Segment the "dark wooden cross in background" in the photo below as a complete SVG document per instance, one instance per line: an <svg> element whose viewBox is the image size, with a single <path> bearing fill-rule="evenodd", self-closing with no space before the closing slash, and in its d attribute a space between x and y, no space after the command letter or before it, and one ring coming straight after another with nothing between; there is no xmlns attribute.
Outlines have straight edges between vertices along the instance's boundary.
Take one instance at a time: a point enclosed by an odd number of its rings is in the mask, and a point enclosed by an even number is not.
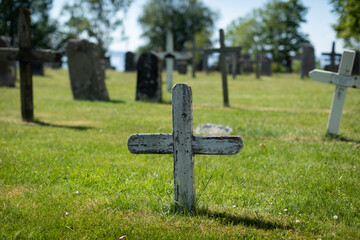
<svg viewBox="0 0 360 240"><path fill-rule="evenodd" d="M219 29L220 35L220 48L216 49L204 49L204 53L207 54L211 54L216 52L220 53L220 63L222 78L223 98L224 105L225 107L229 107L228 89L227 82L227 75L226 58L226 54L230 53L239 52L241 51L241 47L226 47L224 41L224 33L223 29Z"/></svg>
<svg viewBox="0 0 360 240"><path fill-rule="evenodd" d="M329 71L333 71L334 72L338 71L337 66L335 63L336 57L340 58L342 55L338 53L335 52L335 42L333 42L332 45L332 51L329 53L322 53L323 56L329 56L330 58L330 62Z"/></svg>
<svg viewBox="0 0 360 240"><path fill-rule="evenodd" d="M31 42L30 11L23 7L20 10L18 24L18 30L19 48L0 48L0 60L16 61L17 59L20 63L20 78L21 100L21 109L22 119L25 121L33 121L34 116L33 111L33 93L32 70L32 62L36 61L39 62L59 62L62 56L60 52L51 50L31 50Z"/></svg>

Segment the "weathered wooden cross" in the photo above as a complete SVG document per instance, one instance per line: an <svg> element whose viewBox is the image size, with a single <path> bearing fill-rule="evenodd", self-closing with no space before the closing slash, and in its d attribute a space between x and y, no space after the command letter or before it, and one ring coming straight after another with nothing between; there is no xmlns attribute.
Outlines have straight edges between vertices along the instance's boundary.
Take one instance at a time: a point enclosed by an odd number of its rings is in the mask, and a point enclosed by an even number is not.
<svg viewBox="0 0 360 240"><path fill-rule="evenodd" d="M19 14L18 27L19 49L15 48L0 48L0 60L16 61L16 60L20 61L20 78L21 100L21 109L22 119L25 121L33 121L33 94L32 71L32 61L41 62L59 62L62 56L60 52L56 51L48 50L31 50L31 41L30 12L27 8L22 7Z"/></svg>
<svg viewBox="0 0 360 240"><path fill-rule="evenodd" d="M167 31L166 46L166 52L160 52L155 54L162 59L166 58L166 67L167 85L167 89L170 91L173 85L172 77L174 66L174 58L180 60L186 60L191 58L191 55L187 53L175 52L174 50L173 35L171 31Z"/></svg>
<svg viewBox="0 0 360 240"><path fill-rule="evenodd" d="M227 75L226 58L226 54L229 53L235 52L239 52L241 51L241 47L226 47L224 41L224 33L223 29L219 29L220 35L220 48L216 49L204 49L204 53L207 54L215 53L216 52L220 53L220 62L222 77L223 100L223 103L225 107L229 107L228 87L227 84Z"/></svg>
<svg viewBox="0 0 360 240"><path fill-rule="evenodd" d="M185 210L191 211L195 210L194 168L193 154L221 155L232 155L237 153L242 149L243 145L241 137L237 136L223 137L219 137L193 136L192 98L192 92L190 87L186 84L176 84L172 89L172 102L173 130L173 134L139 134L131 135L128 140L128 148L131 153L140 154L174 154L174 176L175 202L177 211L181 211Z"/></svg>
<svg viewBox="0 0 360 240"><path fill-rule="evenodd" d="M332 102L327 128L327 134L337 136L340 124L342 113L348 86L349 87L360 89L360 78L351 75L352 70L355 56L355 52L351 50L344 50L344 52L341 59L338 73L331 72L322 70L314 70L309 73L310 77L314 80L321 82L335 84L336 86Z"/></svg>

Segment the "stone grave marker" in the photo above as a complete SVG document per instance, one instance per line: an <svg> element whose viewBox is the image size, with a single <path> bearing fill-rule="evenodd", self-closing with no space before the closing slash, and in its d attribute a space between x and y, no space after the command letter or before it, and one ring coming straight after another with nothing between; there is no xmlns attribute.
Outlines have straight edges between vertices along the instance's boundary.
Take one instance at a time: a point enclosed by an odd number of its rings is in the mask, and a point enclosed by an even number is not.
<svg viewBox="0 0 360 240"><path fill-rule="evenodd" d="M214 52L220 53L220 63L222 78L223 99L223 103L225 107L230 107L228 93L227 75L226 58L226 54L228 53L239 52L241 51L241 47L227 47L225 46L224 33L223 29L219 29L220 39L220 48L216 49L204 49L204 53L207 54L216 53Z"/></svg>
<svg viewBox="0 0 360 240"><path fill-rule="evenodd" d="M301 65L301 76L302 80L304 77L309 77L309 72L315 68L315 59L314 48L310 43L306 43L302 46Z"/></svg>
<svg viewBox="0 0 360 240"><path fill-rule="evenodd" d="M125 53L125 70L126 72L130 72L135 71L136 65L135 57L136 57L135 53L129 51Z"/></svg>
<svg viewBox="0 0 360 240"><path fill-rule="evenodd" d="M44 76L44 63L42 62L32 62L32 74L38 76Z"/></svg>
<svg viewBox="0 0 360 240"><path fill-rule="evenodd" d="M186 75L187 73L187 61L185 60L178 60L176 61L178 73L181 74Z"/></svg>
<svg viewBox="0 0 360 240"><path fill-rule="evenodd" d="M262 57L261 55L261 68L260 75L271 76L272 74L272 62L270 58L268 57L263 55Z"/></svg>
<svg viewBox="0 0 360 240"><path fill-rule="evenodd" d="M335 42L333 42L332 45L332 51L329 53L322 53L323 56L329 56L330 58L330 64L329 64L324 67L324 71L325 70L333 72L337 72L339 67L340 66L336 63L340 62L337 60L340 59L341 56L342 55L335 52Z"/></svg>
<svg viewBox="0 0 360 240"><path fill-rule="evenodd" d="M351 77L351 73L353 66L355 56L355 52L350 50L344 50L340 63L340 65L338 73L331 72L322 70L314 70L310 72L310 76L313 80L321 82L334 84L336 85L329 117L327 128L327 134L334 136L337 136L340 124L342 113L348 86L349 87L360 89L360 78L352 76Z"/></svg>
<svg viewBox="0 0 360 240"><path fill-rule="evenodd" d="M0 86L13 87L15 87L15 83L16 79L15 73L16 69L14 67L14 62L5 60L0 60ZM9 42L7 40L4 36L0 36L0 48L9 48L10 46Z"/></svg>
<svg viewBox="0 0 360 240"><path fill-rule="evenodd" d="M351 74L354 75L360 75L360 53L359 51L355 51L355 57L353 69Z"/></svg>
<svg viewBox="0 0 360 240"><path fill-rule="evenodd" d="M108 101L109 99L108 93L106 88L105 81L104 65L100 58L98 49L96 45L86 40L72 39L68 41L66 49L66 53L68 57L68 63L71 86L73 97L74 99L85 100L101 100Z"/></svg>
<svg viewBox="0 0 360 240"><path fill-rule="evenodd" d="M16 61L17 59L20 63L20 79L21 101L21 109L22 119L25 121L33 121L33 93L32 70L32 62L59 62L62 56L60 52L56 51L48 50L31 50L31 27L30 12L27 8L21 7L19 12L18 29L19 49L15 48L0 48L0 60Z"/></svg>
<svg viewBox="0 0 360 240"><path fill-rule="evenodd" d="M241 60L240 60L242 67L242 72L247 73L253 73L254 71L253 64L257 62L256 61L252 61L251 58L250 54L246 53L244 55L243 53Z"/></svg>
<svg viewBox="0 0 360 240"><path fill-rule="evenodd" d="M162 66L161 62L155 54L151 53L143 53L140 57L137 64L137 73L136 96L136 100L144 101L161 102L162 100Z"/></svg>
<svg viewBox="0 0 360 240"><path fill-rule="evenodd" d="M192 92L190 87L186 84L176 84L172 90L172 102L173 130L172 134L134 134L129 137L127 145L130 152L136 154L173 154L174 158L174 182L175 196L174 198L177 211L195 211L195 206L194 168L194 154L219 155L232 155L238 153L243 146L242 140L240 136L221 137L193 136L192 98Z"/></svg>

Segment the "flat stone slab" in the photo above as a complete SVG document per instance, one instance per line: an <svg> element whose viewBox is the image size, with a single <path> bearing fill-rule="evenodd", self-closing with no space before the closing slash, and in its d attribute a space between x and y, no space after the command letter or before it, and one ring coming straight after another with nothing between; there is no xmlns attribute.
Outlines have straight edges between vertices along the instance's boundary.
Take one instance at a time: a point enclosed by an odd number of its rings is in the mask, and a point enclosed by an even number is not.
<svg viewBox="0 0 360 240"><path fill-rule="evenodd" d="M195 130L195 134L200 134L217 135L230 135L230 133L234 130L230 127L216 124L206 123L208 124L200 124Z"/></svg>

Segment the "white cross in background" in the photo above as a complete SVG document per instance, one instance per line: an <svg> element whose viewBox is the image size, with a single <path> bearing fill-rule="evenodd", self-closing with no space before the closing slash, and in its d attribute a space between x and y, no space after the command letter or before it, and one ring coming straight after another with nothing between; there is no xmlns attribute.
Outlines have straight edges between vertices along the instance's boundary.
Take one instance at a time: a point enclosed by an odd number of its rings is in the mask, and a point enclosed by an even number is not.
<svg viewBox="0 0 360 240"><path fill-rule="evenodd" d="M322 70L315 70L311 71L309 75L313 80L321 82L335 84L336 86L332 102L327 128L327 133L333 136L337 136L339 128L344 104L347 91L347 88L351 87L353 88L360 89L360 81L359 77L351 76L351 72L353 67L355 56L355 52L351 50L345 50L342 56L338 73L331 72Z"/></svg>

